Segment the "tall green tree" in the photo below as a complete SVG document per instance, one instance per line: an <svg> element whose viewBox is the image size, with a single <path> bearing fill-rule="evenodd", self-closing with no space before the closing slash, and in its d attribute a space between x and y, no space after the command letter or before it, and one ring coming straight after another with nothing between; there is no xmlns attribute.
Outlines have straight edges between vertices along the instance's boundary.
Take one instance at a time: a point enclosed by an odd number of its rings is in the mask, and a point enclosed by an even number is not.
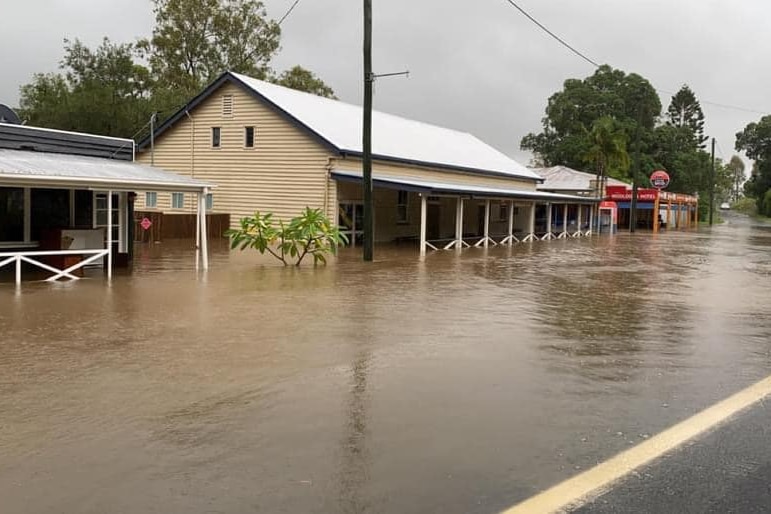
<svg viewBox="0 0 771 514"><path fill-rule="evenodd" d="M280 75L271 79L276 84L290 88L310 93L327 98L336 99L333 89L326 84L312 72L298 65L290 69L285 71Z"/></svg>
<svg viewBox="0 0 771 514"><path fill-rule="evenodd" d="M65 41L64 52L60 73L34 75L31 83L21 86L20 113L29 123L45 127L125 137L131 137L146 124L153 112L160 112L162 118L170 115L201 91L205 85L226 70L239 72L324 96L334 97L333 91L311 72L300 67L293 68L276 77L269 65L279 46L280 30L276 22L267 18L263 3L257 0L153 0L156 23L152 36L136 43L114 43L106 38L97 48L90 48L78 41Z"/></svg>
<svg viewBox="0 0 771 514"><path fill-rule="evenodd" d="M156 24L151 37L140 41L139 46L144 52L157 87L156 91L165 104L167 108L173 108L172 104L182 103L197 94L204 86L226 70L242 73L258 78L267 78L270 71L269 62L280 47L280 28L275 21L268 19L263 2L256 0L153 0Z"/></svg>
<svg viewBox="0 0 771 514"><path fill-rule="evenodd" d="M689 127L693 133L696 145L703 150L706 146L706 142L708 138L704 133L704 126L705 120L703 112L699 103L694 93L687 85L683 85L679 91L672 97L667 112L667 124L677 127Z"/></svg>
<svg viewBox="0 0 771 514"><path fill-rule="evenodd" d="M559 164L579 168L585 163L583 156L589 151L590 146L587 135L596 120L605 116L614 118L625 134L628 141L633 141L638 123L645 133L652 131L661 112L661 102L655 90L646 79L634 73L628 74L604 64L592 75L584 79L569 79L565 81L563 89L555 93L548 99L542 132L528 134L521 140L521 149L532 151L538 159L549 165Z"/></svg>
<svg viewBox="0 0 771 514"><path fill-rule="evenodd" d="M148 70L138 62L134 45L129 43L113 43L106 37L97 48L91 49L78 40L71 41L65 40L65 54L60 66L63 72L58 74L35 75L32 82L21 87L20 112L29 124L67 130L75 130L113 136L130 137L144 122L151 112L150 91L150 79Z"/></svg>
<svg viewBox="0 0 771 514"><path fill-rule="evenodd" d="M728 167L731 173L733 186L732 187L732 198L735 203L739 200L740 189L746 178L744 173L745 171L745 165L743 160L737 155L733 155L728 163Z"/></svg>
<svg viewBox="0 0 771 514"><path fill-rule="evenodd" d="M766 202L765 199L771 187L771 114L763 117L757 122L753 122L747 125L744 130L736 134L736 143L735 147L737 151L744 151L749 158L755 161L752 175L745 185L745 192L750 196L757 199L759 213L771 216L771 202Z"/></svg>

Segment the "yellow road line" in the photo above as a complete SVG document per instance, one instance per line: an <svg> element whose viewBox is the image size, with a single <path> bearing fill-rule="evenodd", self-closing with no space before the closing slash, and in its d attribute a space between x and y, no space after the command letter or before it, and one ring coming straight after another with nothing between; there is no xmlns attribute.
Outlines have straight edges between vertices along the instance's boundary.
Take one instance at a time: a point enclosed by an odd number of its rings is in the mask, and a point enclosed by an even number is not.
<svg viewBox="0 0 771 514"><path fill-rule="evenodd" d="M676 448L691 439L725 421L729 418L771 394L771 375L757 383L741 391L660 433L636 446L619 454L614 457L527 500L507 510L502 514L531 514L564 512L577 507L607 491L614 483L632 471Z"/></svg>

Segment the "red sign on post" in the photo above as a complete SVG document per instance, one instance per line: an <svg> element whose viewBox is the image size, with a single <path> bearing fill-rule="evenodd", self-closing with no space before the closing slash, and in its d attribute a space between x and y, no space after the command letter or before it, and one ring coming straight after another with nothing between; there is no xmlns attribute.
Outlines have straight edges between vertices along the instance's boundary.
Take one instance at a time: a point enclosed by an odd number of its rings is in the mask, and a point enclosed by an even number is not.
<svg viewBox="0 0 771 514"><path fill-rule="evenodd" d="M664 189L668 186L670 182L670 178L667 172L662 170L657 170L652 173L650 177L650 181L653 187L660 190Z"/></svg>
<svg viewBox="0 0 771 514"><path fill-rule="evenodd" d="M149 218L145 217L141 220L140 224L141 228L146 231L152 226L152 222Z"/></svg>

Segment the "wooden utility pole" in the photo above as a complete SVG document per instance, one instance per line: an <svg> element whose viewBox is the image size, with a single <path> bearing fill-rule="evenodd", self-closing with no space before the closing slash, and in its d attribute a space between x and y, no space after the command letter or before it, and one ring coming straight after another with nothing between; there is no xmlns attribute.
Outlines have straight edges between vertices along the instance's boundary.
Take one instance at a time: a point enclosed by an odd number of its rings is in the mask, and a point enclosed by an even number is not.
<svg viewBox="0 0 771 514"><path fill-rule="evenodd" d="M633 166L632 185L632 193L630 205L630 232L633 233L636 231L637 219L637 198L640 161L641 131L642 117L642 104L638 109L638 114L636 140L635 158Z"/></svg>
<svg viewBox="0 0 771 514"><path fill-rule="evenodd" d="M371 131L372 131L372 93L374 76L372 70L372 0L364 0L364 84L362 160L363 170L363 197L364 201L363 230L363 255L364 261L372 261L374 244L373 199Z"/></svg>
<svg viewBox="0 0 771 514"><path fill-rule="evenodd" d="M709 225L712 226L713 224L714 197L715 183L715 146L716 142L713 136L711 144L711 175L710 179L709 202Z"/></svg>

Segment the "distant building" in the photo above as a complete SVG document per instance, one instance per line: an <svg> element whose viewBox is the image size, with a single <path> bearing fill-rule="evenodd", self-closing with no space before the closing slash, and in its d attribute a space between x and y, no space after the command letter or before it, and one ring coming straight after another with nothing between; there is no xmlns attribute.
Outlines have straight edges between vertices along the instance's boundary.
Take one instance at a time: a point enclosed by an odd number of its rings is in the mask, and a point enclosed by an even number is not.
<svg viewBox="0 0 771 514"><path fill-rule="evenodd" d="M577 170L564 166L555 166L544 168L533 168L533 171L544 178L544 182L536 187L540 191L545 191L554 193L571 194L581 196L593 196L597 194L596 174ZM605 186L625 186L629 185L628 183L611 177L607 177Z"/></svg>

